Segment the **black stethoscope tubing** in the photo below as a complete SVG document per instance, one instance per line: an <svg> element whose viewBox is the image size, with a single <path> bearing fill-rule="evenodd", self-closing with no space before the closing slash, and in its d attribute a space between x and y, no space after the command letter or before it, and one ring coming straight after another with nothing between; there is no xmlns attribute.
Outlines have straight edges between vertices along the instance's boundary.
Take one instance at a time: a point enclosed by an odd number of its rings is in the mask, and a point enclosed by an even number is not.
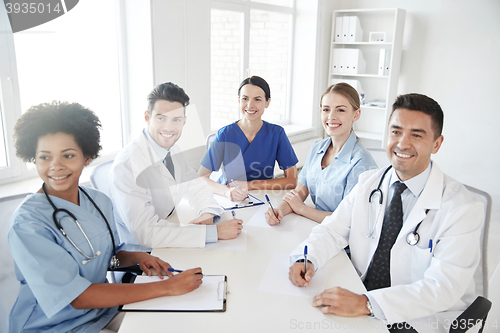
<svg viewBox="0 0 500 333"><path fill-rule="evenodd" d="M382 176L376 189L372 190L369 196L369 202L371 205L373 194L378 193L379 195L379 204L382 205L383 199L383 194L380 188L383 181L385 177L388 172L392 167L392 165L388 166L382 175ZM407 242L410 246L414 246L419 243L420 238L420 234L419 236L418 230L423 221L422 219L417 225L413 231L407 234L406 240ZM428 214L429 210L428 208L425 213Z"/></svg>
<svg viewBox="0 0 500 333"><path fill-rule="evenodd" d="M116 268L118 265L118 261L116 258L116 249L114 236L108 220L98 206L90 196L83 188L79 186L79 188L90 201L97 210L105 222L111 237L113 249L113 259L112 257L110 268ZM57 213L62 212L67 214L77 223L77 218L69 210L62 208L57 208L50 198L45 189L45 183L42 184L42 189L48 201L54 210L52 217L54 222L56 226L65 236L69 238L65 232L62 226L57 219ZM93 248L85 233L84 233L82 229L82 232L87 239L92 250L94 252ZM94 256L92 259L95 258L95 253Z"/></svg>

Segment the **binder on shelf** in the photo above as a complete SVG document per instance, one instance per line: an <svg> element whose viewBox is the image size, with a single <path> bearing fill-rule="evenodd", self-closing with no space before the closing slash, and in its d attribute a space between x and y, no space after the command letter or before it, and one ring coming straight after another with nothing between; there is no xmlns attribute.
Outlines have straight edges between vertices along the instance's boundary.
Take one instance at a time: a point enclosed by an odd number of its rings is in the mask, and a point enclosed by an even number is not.
<svg viewBox="0 0 500 333"><path fill-rule="evenodd" d="M390 50L387 49L385 55L384 73L382 74L385 76L389 76L390 68L391 53Z"/></svg>
<svg viewBox="0 0 500 333"><path fill-rule="evenodd" d="M342 24L342 33L341 42L346 43L349 41L349 21L348 17L343 17Z"/></svg>
<svg viewBox="0 0 500 333"><path fill-rule="evenodd" d="M339 49L339 69L338 73L341 74L346 74L346 67L348 59L347 56L347 51L345 51L349 49Z"/></svg>
<svg viewBox="0 0 500 333"><path fill-rule="evenodd" d="M338 16L337 18L336 16L335 29L335 36L334 41L337 42L342 42L342 32L343 22L343 18L342 16Z"/></svg>
<svg viewBox="0 0 500 333"><path fill-rule="evenodd" d="M387 49L380 49L379 56L378 73L380 76L384 75L385 63Z"/></svg>
<svg viewBox="0 0 500 333"><path fill-rule="evenodd" d="M332 73L337 74L341 72L339 70L340 54L341 49L337 48L335 48L333 49L332 60Z"/></svg>
<svg viewBox="0 0 500 333"><path fill-rule="evenodd" d="M359 18L356 16L348 16L348 17L344 17L344 21L347 18L348 18L349 23L349 27L348 42L362 42L363 32L361 27Z"/></svg>
<svg viewBox="0 0 500 333"><path fill-rule="evenodd" d="M362 52L358 49L342 48L333 48L332 65L332 74L361 74L365 73L366 67L366 62L364 59Z"/></svg>
<svg viewBox="0 0 500 333"><path fill-rule="evenodd" d="M365 61L362 53L361 50L357 49L343 49L347 51L346 57L348 62L348 66L345 67L349 69L344 73L349 74L361 74L365 73L366 67L366 61Z"/></svg>

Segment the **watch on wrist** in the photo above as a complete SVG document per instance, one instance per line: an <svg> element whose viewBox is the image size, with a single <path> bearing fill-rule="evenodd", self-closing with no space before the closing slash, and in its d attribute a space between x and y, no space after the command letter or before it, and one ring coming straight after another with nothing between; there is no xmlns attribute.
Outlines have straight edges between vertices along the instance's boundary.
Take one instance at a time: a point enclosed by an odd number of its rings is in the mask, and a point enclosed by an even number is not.
<svg viewBox="0 0 500 333"><path fill-rule="evenodd" d="M370 314L368 314L368 316L373 317L374 317L373 309L371 305L370 301L368 298L366 305L367 309L369 310Z"/></svg>

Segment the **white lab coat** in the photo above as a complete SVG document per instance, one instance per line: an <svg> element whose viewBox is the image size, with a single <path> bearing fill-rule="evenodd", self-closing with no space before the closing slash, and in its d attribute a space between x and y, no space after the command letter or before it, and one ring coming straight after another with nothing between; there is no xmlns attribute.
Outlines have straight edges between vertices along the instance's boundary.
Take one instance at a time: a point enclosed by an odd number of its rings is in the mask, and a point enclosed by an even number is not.
<svg viewBox="0 0 500 333"><path fill-rule="evenodd" d="M114 206L114 214L121 241L126 243L127 250L146 251L159 247L204 247L206 239L206 225L192 225L181 227L179 223L168 221L167 217L185 196L198 217L203 209L210 208L222 215L223 211L214 199L213 194L208 186L186 162L179 147L175 144L170 150L175 169L175 180L155 153L142 131L139 136L125 147L116 157L110 172L111 181L110 190ZM183 216L178 216L180 221Z"/></svg>
<svg viewBox="0 0 500 333"><path fill-rule="evenodd" d="M480 238L484 220L484 207L463 185L442 173L434 162L431 172L424 188L407 218L391 251L391 287L369 291L370 296L374 298L384 313L389 323L408 322L419 332L432 331L440 323L439 331L447 331L451 320L455 319L476 297L473 276L480 259ZM385 169L366 172L360 175L358 183L351 192L341 203L334 213L313 229L309 238L295 249L291 257L300 255L307 243L310 257L315 259L319 268L346 246L350 245L352 262L361 278L364 279L378 244L384 213L380 214L374 233L374 238L366 237L370 232L368 216L369 208L368 198L372 190L376 188ZM415 229L416 225L423 220L419 229L420 241L416 246L410 246L406 241L407 234ZM389 179L389 173L385 178L381 188L384 195L382 209L386 208ZM428 245L431 238L433 242L432 253ZM378 199L373 201L371 205L378 205ZM425 214L426 209L430 209L428 215Z"/></svg>

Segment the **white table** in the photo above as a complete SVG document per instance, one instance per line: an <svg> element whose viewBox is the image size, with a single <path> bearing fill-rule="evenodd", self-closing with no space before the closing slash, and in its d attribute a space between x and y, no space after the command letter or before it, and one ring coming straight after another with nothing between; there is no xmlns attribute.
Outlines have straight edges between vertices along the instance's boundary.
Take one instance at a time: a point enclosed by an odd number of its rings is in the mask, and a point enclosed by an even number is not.
<svg viewBox="0 0 500 333"><path fill-rule="evenodd" d="M307 238L311 230L317 223L302 217L292 231L288 231L247 226L247 251L237 251L194 249L174 249L170 248L154 249L152 254L160 257L176 268L183 269L201 266L204 274L215 275L227 275L228 283L227 308L226 312L192 313L166 313L131 312L127 313L119 331L120 333L135 332L273 332L320 331L329 330L361 332L388 332L381 321L365 316L353 318L346 318L333 315L325 315L317 308L310 306L311 299L307 298L259 291L259 286L273 254L278 253L288 254L301 242ZM346 254L342 252L329 262L326 288L339 286L361 294L366 291ZM261 206L236 210L237 217L243 219L245 225ZM267 192L276 207L281 201L283 192ZM265 194L253 191L253 195L263 199ZM225 218L230 218L230 213L226 213Z"/></svg>

